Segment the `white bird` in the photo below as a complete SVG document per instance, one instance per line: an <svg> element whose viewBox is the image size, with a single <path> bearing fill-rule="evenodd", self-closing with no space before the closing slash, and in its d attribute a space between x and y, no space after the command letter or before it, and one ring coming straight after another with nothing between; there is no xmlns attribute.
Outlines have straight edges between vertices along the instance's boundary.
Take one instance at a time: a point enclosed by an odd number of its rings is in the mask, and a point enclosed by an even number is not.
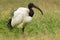
<svg viewBox="0 0 60 40"><path fill-rule="evenodd" d="M32 3L29 3L28 6L28 8L21 7L19 8L15 11L14 10L13 16L9 21L8 26L9 24L10 29L11 28L16 26L18 28L22 28L23 33L24 31L25 26L24 25L32 20L32 18L34 14L34 12L32 8L34 7L35 8L39 10L42 14L43 16L43 13L41 9L36 6Z"/></svg>

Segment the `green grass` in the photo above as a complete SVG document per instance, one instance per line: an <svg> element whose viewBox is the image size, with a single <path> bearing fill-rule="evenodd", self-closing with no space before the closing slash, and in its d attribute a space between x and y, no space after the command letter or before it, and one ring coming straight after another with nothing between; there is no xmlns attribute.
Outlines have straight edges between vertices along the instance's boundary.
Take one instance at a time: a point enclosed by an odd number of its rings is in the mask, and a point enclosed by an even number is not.
<svg viewBox="0 0 60 40"><path fill-rule="evenodd" d="M60 1L59 3L60 0L23 0L25 1L19 0L0 0L0 40L60 40ZM34 9L35 14L34 15L32 21L25 26L26 27L25 29L25 33L23 36L21 33L21 29L14 28L12 31L9 31L7 24L9 19L10 18L13 11L22 6L27 7L28 3L30 3L31 2L35 3L34 4L38 6L43 10L44 14L45 15L41 15L41 14L38 10Z"/></svg>

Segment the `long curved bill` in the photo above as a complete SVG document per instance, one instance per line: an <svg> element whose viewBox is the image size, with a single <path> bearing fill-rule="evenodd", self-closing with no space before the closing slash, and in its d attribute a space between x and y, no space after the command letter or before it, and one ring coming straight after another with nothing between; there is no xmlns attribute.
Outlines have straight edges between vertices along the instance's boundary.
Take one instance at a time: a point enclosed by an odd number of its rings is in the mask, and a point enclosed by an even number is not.
<svg viewBox="0 0 60 40"><path fill-rule="evenodd" d="M43 15L43 11L38 7L34 5L32 6L37 9L41 12L42 16Z"/></svg>

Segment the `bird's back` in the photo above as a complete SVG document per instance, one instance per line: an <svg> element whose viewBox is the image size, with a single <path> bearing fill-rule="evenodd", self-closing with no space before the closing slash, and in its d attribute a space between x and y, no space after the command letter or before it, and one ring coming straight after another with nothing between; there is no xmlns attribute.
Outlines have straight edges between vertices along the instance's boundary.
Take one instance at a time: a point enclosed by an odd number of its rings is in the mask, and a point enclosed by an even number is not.
<svg viewBox="0 0 60 40"><path fill-rule="evenodd" d="M21 14L24 15L28 15L29 11L29 9L27 8L21 7L17 9L14 13L14 17L15 17Z"/></svg>

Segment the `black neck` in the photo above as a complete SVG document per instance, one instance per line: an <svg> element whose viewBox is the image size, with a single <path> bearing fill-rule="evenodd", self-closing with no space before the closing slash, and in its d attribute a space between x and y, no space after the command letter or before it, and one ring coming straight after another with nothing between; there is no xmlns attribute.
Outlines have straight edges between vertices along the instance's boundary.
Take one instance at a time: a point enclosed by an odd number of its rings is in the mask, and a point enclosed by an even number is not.
<svg viewBox="0 0 60 40"><path fill-rule="evenodd" d="M34 13L34 12L32 8L29 8L30 12L29 11L29 16L33 17Z"/></svg>

